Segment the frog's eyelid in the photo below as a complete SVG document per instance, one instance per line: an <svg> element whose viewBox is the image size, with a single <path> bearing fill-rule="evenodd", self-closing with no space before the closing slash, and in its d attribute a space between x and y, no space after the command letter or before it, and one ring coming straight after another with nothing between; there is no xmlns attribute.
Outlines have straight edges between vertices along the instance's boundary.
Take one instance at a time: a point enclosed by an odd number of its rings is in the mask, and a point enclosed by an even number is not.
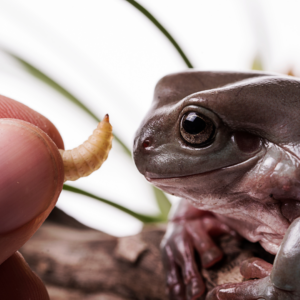
<svg viewBox="0 0 300 300"><path fill-rule="evenodd" d="M107 158L110 150L112 146L112 141L113 137L112 132L112 127L109 121L109 117L110 116L106 115L103 120L98 125L91 136L84 143L77 147L71 150L63 150L59 149L63 161L64 167L64 182L68 180L74 181L82 177L88 176L93 172L100 168L100 167Z"/></svg>

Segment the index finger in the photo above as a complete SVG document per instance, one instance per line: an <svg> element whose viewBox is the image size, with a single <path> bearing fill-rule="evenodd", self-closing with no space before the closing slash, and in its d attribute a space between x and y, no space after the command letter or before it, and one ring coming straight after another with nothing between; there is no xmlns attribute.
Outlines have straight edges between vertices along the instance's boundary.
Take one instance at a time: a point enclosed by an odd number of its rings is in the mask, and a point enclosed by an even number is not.
<svg viewBox="0 0 300 300"><path fill-rule="evenodd" d="M5 167L5 172L0 172L0 185L1 189L0 210L0 264L24 244L33 234L45 220L55 205L62 188L64 174L62 160L57 148L64 148L62 139L58 131L52 123L45 117L26 106L18 102L0 95L0 163L3 168Z"/></svg>
<svg viewBox="0 0 300 300"><path fill-rule="evenodd" d="M33 234L39 227L46 218L55 205L62 188L64 177L63 163L59 152L56 146L46 133L30 123L13 119L0 119L0 164L5 171L0 173L0 188L1 192L0 203L0 264L22 246Z"/></svg>

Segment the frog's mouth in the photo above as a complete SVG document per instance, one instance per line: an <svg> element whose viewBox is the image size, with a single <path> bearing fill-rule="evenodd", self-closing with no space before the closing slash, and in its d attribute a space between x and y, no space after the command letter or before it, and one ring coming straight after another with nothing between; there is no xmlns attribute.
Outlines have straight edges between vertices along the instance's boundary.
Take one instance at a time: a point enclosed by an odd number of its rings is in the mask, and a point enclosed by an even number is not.
<svg viewBox="0 0 300 300"><path fill-rule="evenodd" d="M235 165L230 165L232 166L224 167L220 168L209 171L208 171L201 173L193 174L189 175L185 175L179 176L181 175L168 177L163 176L153 173L149 172L145 172L145 178L150 182L160 181L167 180L177 179L184 178L191 178L201 176L206 176L217 172L223 169L225 169L233 166Z"/></svg>
<svg viewBox="0 0 300 300"><path fill-rule="evenodd" d="M247 171L255 165L259 159L259 157L258 156L254 156L242 162L211 170L194 174L183 175L173 176L165 176L160 174L156 174L151 172L146 171L144 176L149 182L163 184L163 182L176 181L180 179L193 179L193 178L209 176L213 175L217 173L225 173L230 172L228 173L236 172L240 170L244 170Z"/></svg>

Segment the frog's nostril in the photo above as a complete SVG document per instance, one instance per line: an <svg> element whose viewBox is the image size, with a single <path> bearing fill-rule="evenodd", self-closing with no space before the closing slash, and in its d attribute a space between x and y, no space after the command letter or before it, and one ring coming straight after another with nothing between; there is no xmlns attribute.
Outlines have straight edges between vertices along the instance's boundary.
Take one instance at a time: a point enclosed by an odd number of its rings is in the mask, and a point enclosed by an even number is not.
<svg viewBox="0 0 300 300"><path fill-rule="evenodd" d="M145 149L150 147L151 146L151 142L149 138L147 138L143 141L142 145L143 149L144 147Z"/></svg>

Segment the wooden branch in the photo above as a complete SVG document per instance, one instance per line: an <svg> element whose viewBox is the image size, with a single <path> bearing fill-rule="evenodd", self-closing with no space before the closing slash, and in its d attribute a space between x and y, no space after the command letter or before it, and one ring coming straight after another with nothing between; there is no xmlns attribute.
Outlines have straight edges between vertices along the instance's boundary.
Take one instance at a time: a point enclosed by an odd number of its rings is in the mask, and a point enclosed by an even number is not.
<svg viewBox="0 0 300 300"><path fill-rule="evenodd" d="M165 293L165 276L160 256L159 245L165 231L164 227L147 227L138 235L120 238L113 237L101 232L86 227L57 209L55 209L48 219L31 239L20 250L31 267L45 282L52 300L84 300L133 300L137 299L146 300L167 300ZM228 282L241 282L243 279L239 272L239 264L244 259L255 255L260 257L267 254L260 252L262 248L236 240L228 236L224 236L218 241L225 254L225 259L214 267L207 270L202 269L201 272L205 279L208 290L217 285Z"/></svg>

